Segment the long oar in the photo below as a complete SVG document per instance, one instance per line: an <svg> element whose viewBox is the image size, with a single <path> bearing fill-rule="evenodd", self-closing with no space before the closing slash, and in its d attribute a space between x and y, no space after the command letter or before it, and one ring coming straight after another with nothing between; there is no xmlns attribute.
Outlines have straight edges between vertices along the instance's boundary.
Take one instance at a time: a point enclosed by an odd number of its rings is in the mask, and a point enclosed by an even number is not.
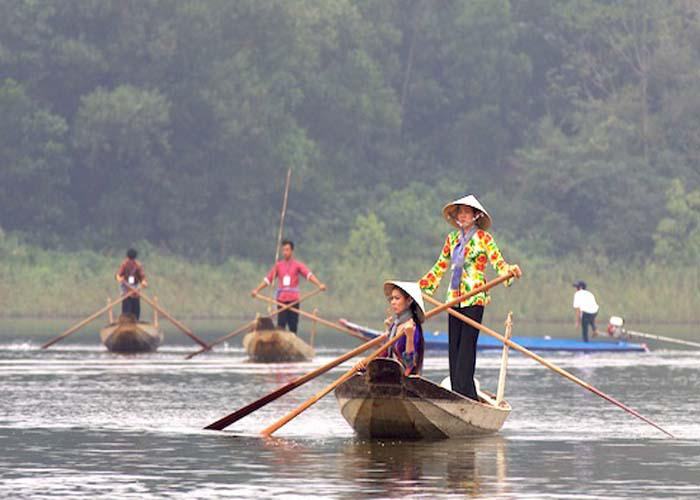
<svg viewBox="0 0 700 500"><path fill-rule="evenodd" d="M208 345L206 342L197 336L186 326L175 318L154 301L144 294L142 290L138 290L128 284L124 284L133 291L137 292L149 305L159 312L165 317L174 325L195 342L204 347Z"/></svg>
<svg viewBox="0 0 700 500"><path fill-rule="evenodd" d="M283 426L337 387L354 376L356 372L361 370L371 361L380 356L389 349L404 336L406 332L404 331L391 339L370 355L354 366L339 378L302 404L294 410L285 415L285 416L263 430L261 434L267 437Z"/></svg>
<svg viewBox="0 0 700 500"><path fill-rule="evenodd" d="M338 324L332 322L324 319L317 315L312 314L294 307L290 307L289 310L297 313L303 316L318 322L319 323L347 334L363 341L368 340L364 336ZM272 304L275 304L282 308L285 304L263 295L257 294L256 298L266 301Z"/></svg>
<svg viewBox="0 0 700 500"><path fill-rule="evenodd" d="M42 345L41 348L45 349L72 334L110 309L135 293L135 291L130 291L130 292L111 302L101 309L73 326L61 334Z"/></svg>
<svg viewBox="0 0 700 500"><path fill-rule="evenodd" d="M239 328L215 340L198 351L188 354L184 359L190 359L197 355L210 350L215 346L230 339L243 332L251 328L256 324L256 320L252 320ZM311 292L300 298L298 302L301 302L308 299L322 291L319 287ZM269 316L271 317L291 308L293 304L288 304L283 307L272 312Z"/></svg>
<svg viewBox="0 0 700 500"><path fill-rule="evenodd" d="M691 346L700 348L700 343L693 342L664 336L639 332L628 330L624 330L624 333L630 336L632 336L651 339Z"/></svg>
<svg viewBox="0 0 700 500"><path fill-rule="evenodd" d="M383 334L367 342L309 373L299 377L257 400L205 427L205 429L212 430L222 430L244 417L277 399L285 394L348 360L377 345L386 340L387 335Z"/></svg>
<svg viewBox="0 0 700 500"><path fill-rule="evenodd" d="M458 312L453 309L449 309L447 313L473 327L478 329L497 339L512 348L531 358L555 372L595 394L600 397L612 403L634 416L651 425L671 437L675 437L670 433L649 419L591 385L543 358L491 329ZM425 300L439 307L445 305L431 297L424 295Z"/></svg>
<svg viewBox="0 0 700 500"><path fill-rule="evenodd" d="M403 335L398 335L392 339L371 355L354 366L338 379L277 421L262 431L263 435L268 436L283 426L337 387L339 385L348 380L371 360L379 356ZM425 318L427 319L463 301L472 296L485 291L515 276L509 273L472 290L466 294L448 302L426 313Z"/></svg>

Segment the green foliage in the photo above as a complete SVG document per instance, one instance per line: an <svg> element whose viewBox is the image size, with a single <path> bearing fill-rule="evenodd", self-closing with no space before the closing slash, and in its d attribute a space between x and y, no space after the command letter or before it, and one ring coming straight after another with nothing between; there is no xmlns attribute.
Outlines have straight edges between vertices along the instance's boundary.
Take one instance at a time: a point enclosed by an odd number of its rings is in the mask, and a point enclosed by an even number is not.
<svg viewBox="0 0 700 500"><path fill-rule="evenodd" d="M687 193L683 183L678 179L674 179L666 193L666 208L668 215L659 221L654 236L654 254L667 263L680 263L695 266L700 258L700 188Z"/></svg>
<svg viewBox="0 0 700 500"><path fill-rule="evenodd" d="M693 260L694 194L700 186L700 83L696 62L700 56L700 24L694 4L685 0L623 2L604 0L201 0L86 0L78 2L7 0L0 3L0 224L11 236L54 250L112 252L135 242L148 242L157 256L181 256L204 265L229 266L232 261L266 267L271 263L285 174L290 166L294 171L285 230L317 270L336 279L358 272L356 293L369 283L363 269L380 263L384 272L411 279L420 275L433 261L447 228L439 216L444 202L475 191L495 218L494 233L511 261L518 257L538 265L566 259L646 266L661 256ZM390 259L361 247L380 233ZM341 254L354 264L335 262Z"/></svg>

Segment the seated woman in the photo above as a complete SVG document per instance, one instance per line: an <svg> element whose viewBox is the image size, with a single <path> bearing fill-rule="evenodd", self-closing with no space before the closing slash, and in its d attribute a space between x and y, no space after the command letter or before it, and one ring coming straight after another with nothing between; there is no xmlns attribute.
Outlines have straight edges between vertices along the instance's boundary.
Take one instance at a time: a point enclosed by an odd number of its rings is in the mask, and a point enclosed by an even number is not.
<svg viewBox="0 0 700 500"><path fill-rule="evenodd" d="M423 300L419 286L415 282L387 281L384 285L384 291L393 314L385 322L389 330L390 339L401 333L405 332L404 336L391 347L391 351L387 357L392 357L402 363L405 375L420 375L422 370L424 351L424 343L422 325L425 317Z"/></svg>

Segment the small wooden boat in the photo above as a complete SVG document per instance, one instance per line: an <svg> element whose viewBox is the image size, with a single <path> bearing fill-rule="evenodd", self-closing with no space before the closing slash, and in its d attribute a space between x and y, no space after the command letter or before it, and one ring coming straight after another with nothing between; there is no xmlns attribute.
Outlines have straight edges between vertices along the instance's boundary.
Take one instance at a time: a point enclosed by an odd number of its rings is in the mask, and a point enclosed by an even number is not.
<svg viewBox="0 0 700 500"><path fill-rule="evenodd" d="M510 405L504 400L497 404L492 396L479 390L480 402L470 399L419 376L403 376L402 366L396 359L378 358L371 361L363 375L359 373L338 387L335 392L343 416L360 437L371 438L434 439L477 436L494 433L500 430L511 411Z"/></svg>
<svg viewBox="0 0 700 500"><path fill-rule="evenodd" d="M164 337L163 333L158 326L159 325L136 320L132 316L121 316L116 322L112 322L100 330L100 335L102 343L106 346L109 351L117 353L135 353L152 352L156 350L162 342Z"/></svg>
<svg viewBox="0 0 700 500"><path fill-rule="evenodd" d="M265 363L290 362L308 361L312 359L315 353L313 347L304 341L294 333L284 330L277 329L269 317L258 318L255 329L244 337L243 345L251 361Z"/></svg>

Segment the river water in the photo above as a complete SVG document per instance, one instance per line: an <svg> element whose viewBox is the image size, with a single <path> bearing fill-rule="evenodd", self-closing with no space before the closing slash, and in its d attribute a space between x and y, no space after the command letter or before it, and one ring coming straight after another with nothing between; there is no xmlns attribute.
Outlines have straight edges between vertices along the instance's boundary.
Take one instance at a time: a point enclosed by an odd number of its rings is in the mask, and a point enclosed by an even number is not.
<svg viewBox="0 0 700 500"><path fill-rule="evenodd" d="M357 345L353 339L322 330L317 337L317 357L310 363L270 365L248 363L238 340L223 348L185 362L184 355L195 349L173 330L167 330L166 343L154 354L125 357L106 353L94 332L80 333L44 352L38 346L66 326L65 322L35 322L1 321L0 334L0 498L306 498L465 498L700 498L700 351L655 348L647 354L545 354L546 358L642 413L674 434L676 439L667 438L659 431L517 353L511 355L506 396L514 409L501 432L483 439L422 442L358 439L340 414L331 394L281 429L272 439L261 439L259 431L339 376L350 364L343 365L220 432L201 430L204 426ZM484 388L495 389L500 359L498 352L479 355L477 374ZM439 382L448 372L446 353L427 353L424 376ZM210 340L236 325L199 325ZM700 339L695 328L684 337ZM519 336L536 333L518 330Z"/></svg>

